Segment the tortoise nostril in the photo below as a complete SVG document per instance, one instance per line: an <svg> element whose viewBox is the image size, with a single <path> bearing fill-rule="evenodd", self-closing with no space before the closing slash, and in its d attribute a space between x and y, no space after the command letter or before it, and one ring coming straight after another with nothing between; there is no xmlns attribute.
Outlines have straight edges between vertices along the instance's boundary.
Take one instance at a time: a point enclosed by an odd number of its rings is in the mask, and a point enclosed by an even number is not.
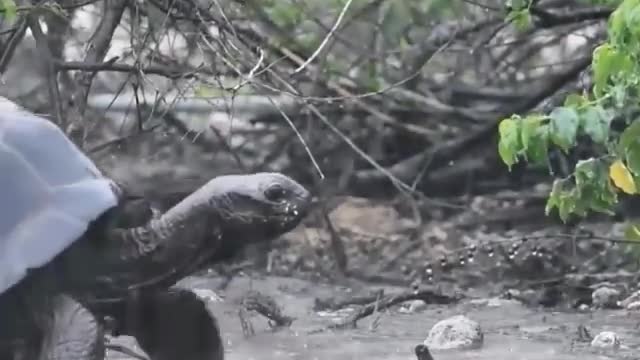
<svg viewBox="0 0 640 360"><path fill-rule="evenodd" d="M270 201L275 202L284 202L286 199L286 190L282 187L278 185L273 185L265 190L264 194L266 198Z"/></svg>

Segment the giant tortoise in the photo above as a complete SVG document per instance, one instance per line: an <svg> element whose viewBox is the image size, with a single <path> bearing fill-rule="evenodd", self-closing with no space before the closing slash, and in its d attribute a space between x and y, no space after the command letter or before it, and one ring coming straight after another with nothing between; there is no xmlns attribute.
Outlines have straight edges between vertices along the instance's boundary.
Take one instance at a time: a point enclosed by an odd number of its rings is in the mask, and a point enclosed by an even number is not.
<svg viewBox="0 0 640 360"><path fill-rule="evenodd" d="M228 175L216 177L163 213L154 213L128 195L126 190L104 175L94 164L53 122L29 112L3 98L0 103L0 359L74 360L105 359L105 318L113 318L118 334L133 336L152 359L223 359L223 347L215 318L207 310L203 302L191 292L174 286L177 281L201 269L204 265L234 255L248 243L270 240L293 229L307 213L311 196L305 188L287 176L277 173L258 173L246 175Z"/></svg>

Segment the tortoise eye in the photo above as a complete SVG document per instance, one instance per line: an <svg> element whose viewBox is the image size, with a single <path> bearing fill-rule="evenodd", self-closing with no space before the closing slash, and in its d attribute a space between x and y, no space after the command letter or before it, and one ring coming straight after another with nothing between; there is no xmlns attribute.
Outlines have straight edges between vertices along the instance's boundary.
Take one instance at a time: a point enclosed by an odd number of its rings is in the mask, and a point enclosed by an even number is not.
<svg viewBox="0 0 640 360"><path fill-rule="evenodd" d="M274 185L269 187L264 191L265 198L266 197L269 201L276 202L284 202L286 199L286 191L282 186L278 185Z"/></svg>

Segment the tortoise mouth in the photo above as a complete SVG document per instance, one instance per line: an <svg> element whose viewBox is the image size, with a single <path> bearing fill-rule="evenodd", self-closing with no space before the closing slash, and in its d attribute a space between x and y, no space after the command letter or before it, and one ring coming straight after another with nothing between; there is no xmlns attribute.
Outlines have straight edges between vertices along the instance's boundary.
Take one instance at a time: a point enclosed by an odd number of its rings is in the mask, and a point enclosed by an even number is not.
<svg viewBox="0 0 640 360"><path fill-rule="evenodd" d="M293 228L298 225L303 218L307 215L308 211L308 207L303 204L292 202L283 204L278 210L272 220L278 225L276 226L284 231L289 230Z"/></svg>

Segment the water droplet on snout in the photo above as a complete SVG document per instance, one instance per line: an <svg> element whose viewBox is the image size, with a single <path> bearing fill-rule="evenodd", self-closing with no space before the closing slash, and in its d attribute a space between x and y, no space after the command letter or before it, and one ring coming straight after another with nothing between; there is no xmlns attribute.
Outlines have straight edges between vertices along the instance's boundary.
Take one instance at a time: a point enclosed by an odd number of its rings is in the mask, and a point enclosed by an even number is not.
<svg viewBox="0 0 640 360"><path fill-rule="evenodd" d="M469 263L473 263L474 261L474 254L472 253L468 253L467 256L467 262Z"/></svg>
<svg viewBox="0 0 640 360"><path fill-rule="evenodd" d="M466 259L462 256L460 256L458 260L459 264L462 266L464 266L466 263Z"/></svg>
<svg viewBox="0 0 640 360"><path fill-rule="evenodd" d="M494 255L494 251L492 247L490 246L488 246L484 249L487 254L488 257L493 257Z"/></svg>

